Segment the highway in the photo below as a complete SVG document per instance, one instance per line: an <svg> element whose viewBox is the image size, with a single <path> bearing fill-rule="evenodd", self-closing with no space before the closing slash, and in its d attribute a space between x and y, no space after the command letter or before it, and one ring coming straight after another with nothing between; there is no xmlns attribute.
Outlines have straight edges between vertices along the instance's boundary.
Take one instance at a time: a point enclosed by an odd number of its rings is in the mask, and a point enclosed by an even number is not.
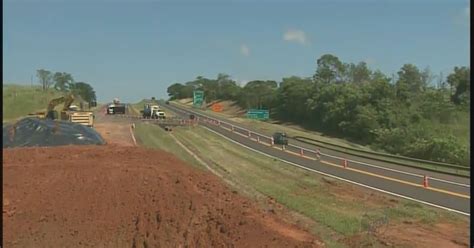
<svg viewBox="0 0 474 248"><path fill-rule="evenodd" d="M283 150L282 146L270 145L269 137L264 134L260 135L249 127L241 128L242 124L237 123L221 118L211 116L173 104L162 106L188 120L191 111L199 119L199 123L212 131L248 148L279 159L299 167L330 176L358 185L419 202L465 215L470 215L470 186L469 179L465 178L396 165L375 161L320 148L322 155L320 161L316 157L316 146L290 139L290 144ZM424 185L424 175L428 175L428 186ZM341 159L345 159L349 162L345 168Z"/></svg>

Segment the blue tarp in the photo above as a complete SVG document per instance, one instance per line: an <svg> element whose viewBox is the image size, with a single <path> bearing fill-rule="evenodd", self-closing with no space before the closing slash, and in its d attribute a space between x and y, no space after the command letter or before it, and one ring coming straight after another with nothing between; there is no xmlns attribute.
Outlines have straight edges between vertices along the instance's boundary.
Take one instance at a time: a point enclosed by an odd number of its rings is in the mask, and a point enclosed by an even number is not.
<svg viewBox="0 0 474 248"><path fill-rule="evenodd" d="M13 124L3 126L3 148L16 147L45 146L78 145L101 145L106 143L101 136L92 128L80 124L63 121L38 119L39 118L25 118Z"/></svg>

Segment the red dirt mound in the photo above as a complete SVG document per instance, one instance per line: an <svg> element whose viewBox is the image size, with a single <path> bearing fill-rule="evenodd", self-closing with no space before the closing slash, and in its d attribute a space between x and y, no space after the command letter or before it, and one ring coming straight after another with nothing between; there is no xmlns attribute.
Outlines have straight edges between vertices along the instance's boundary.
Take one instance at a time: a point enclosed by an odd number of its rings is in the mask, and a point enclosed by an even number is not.
<svg viewBox="0 0 474 248"><path fill-rule="evenodd" d="M273 215L258 209L256 205L225 186L217 177L186 165L169 153L137 147L128 147L112 145L103 146L73 146L45 148L4 149L3 178L3 235L5 247L266 247L316 247L319 242L307 232L283 222Z"/></svg>

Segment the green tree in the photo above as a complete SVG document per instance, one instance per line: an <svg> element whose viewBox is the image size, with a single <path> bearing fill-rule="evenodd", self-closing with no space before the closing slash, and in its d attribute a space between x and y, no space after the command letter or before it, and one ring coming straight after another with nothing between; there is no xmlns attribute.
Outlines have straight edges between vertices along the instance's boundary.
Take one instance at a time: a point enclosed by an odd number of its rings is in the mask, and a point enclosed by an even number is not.
<svg viewBox="0 0 474 248"><path fill-rule="evenodd" d="M167 92L169 97L170 97L170 100L181 99L185 97L183 93L185 86L179 83L174 83L176 84L173 84L167 88Z"/></svg>
<svg viewBox="0 0 474 248"><path fill-rule="evenodd" d="M463 104L469 106L470 102L470 69L467 67L455 67L454 72L449 75L447 79L448 84L451 86L452 92L451 100L457 105Z"/></svg>
<svg viewBox="0 0 474 248"><path fill-rule="evenodd" d="M424 91L427 85L423 75L415 65L409 64L405 64L398 73L398 79L396 85L397 96L400 100L405 101L411 98L416 98L420 93Z"/></svg>
<svg viewBox="0 0 474 248"><path fill-rule="evenodd" d="M320 57L317 61L317 68L313 78L315 82L328 84L330 83L341 82L343 78L344 72L344 67L343 63L339 59L339 58L333 55L329 54L325 54Z"/></svg>
<svg viewBox="0 0 474 248"><path fill-rule="evenodd" d="M346 68L347 82L358 84L364 83L369 81L372 73L365 62L361 62L357 64L358 65L352 63L348 65L346 65Z"/></svg>
<svg viewBox="0 0 474 248"><path fill-rule="evenodd" d="M218 91L217 96L218 99L229 100L236 100L240 92L240 88L236 83L236 82L231 79L229 75L221 73L218 75L216 80L217 82Z"/></svg>
<svg viewBox="0 0 474 248"><path fill-rule="evenodd" d="M271 108L276 95L276 90L278 86L277 82L269 80L267 81L258 80L254 80L249 82L243 87L241 96L240 97L240 102L244 107L249 108L260 108L258 109L267 108L267 109Z"/></svg>
<svg viewBox="0 0 474 248"><path fill-rule="evenodd" d="M44 69L39 69L41 70L37 70L37 75L39 82L42 87L43 91L45 91L50 88L50 87L53 83L53 76L52 72Z"/></svg>
<svg viewBox="0 0 474 248"><path fill-rule="evenodd" d="M54 84L54 88L59 91L64 92L70 91L69 90L70 87L74 82L72 75L68 73L62 72L56 72L53 77Z"/></svg>
<svg viewBox="0 0 474 248"><path fill-rule="evenodd" d="M310 78L303 78L292 76L293 77L283 78L283 79L278 90L277 97L277 112L279 117L286 120L297 121L304 121L308 117L307 108L307 99L311 96L312 82Z"/></svg>
<svg viewBox="0 0 474 248"><path fill-rule="evenodd" d="M97 101L96 100L96 94L93 88L90 84L83 82L75 82L77 83L70 84L70 91L75 94L80 96L83 100L89 103Z"/></svg>

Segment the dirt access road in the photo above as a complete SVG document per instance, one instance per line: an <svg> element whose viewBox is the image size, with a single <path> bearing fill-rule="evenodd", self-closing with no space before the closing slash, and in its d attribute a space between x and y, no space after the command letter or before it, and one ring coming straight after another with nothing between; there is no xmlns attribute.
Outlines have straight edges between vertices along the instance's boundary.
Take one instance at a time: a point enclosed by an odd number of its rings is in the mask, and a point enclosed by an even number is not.
<svg viewBox="0 0 474 248"><path fill-rule="evenodd" d="M98 116L97 130L102 133L109 144L102 146L71 146L44 148L3 149L4 160L3 165L3 235L5 247L296 247L323 247L318 238L295 226L287 224L229 188L217 176L191 167L169 153L132 146L131 141L125 138L129 132L129 123L111 121L106 117Z"/></svg>

